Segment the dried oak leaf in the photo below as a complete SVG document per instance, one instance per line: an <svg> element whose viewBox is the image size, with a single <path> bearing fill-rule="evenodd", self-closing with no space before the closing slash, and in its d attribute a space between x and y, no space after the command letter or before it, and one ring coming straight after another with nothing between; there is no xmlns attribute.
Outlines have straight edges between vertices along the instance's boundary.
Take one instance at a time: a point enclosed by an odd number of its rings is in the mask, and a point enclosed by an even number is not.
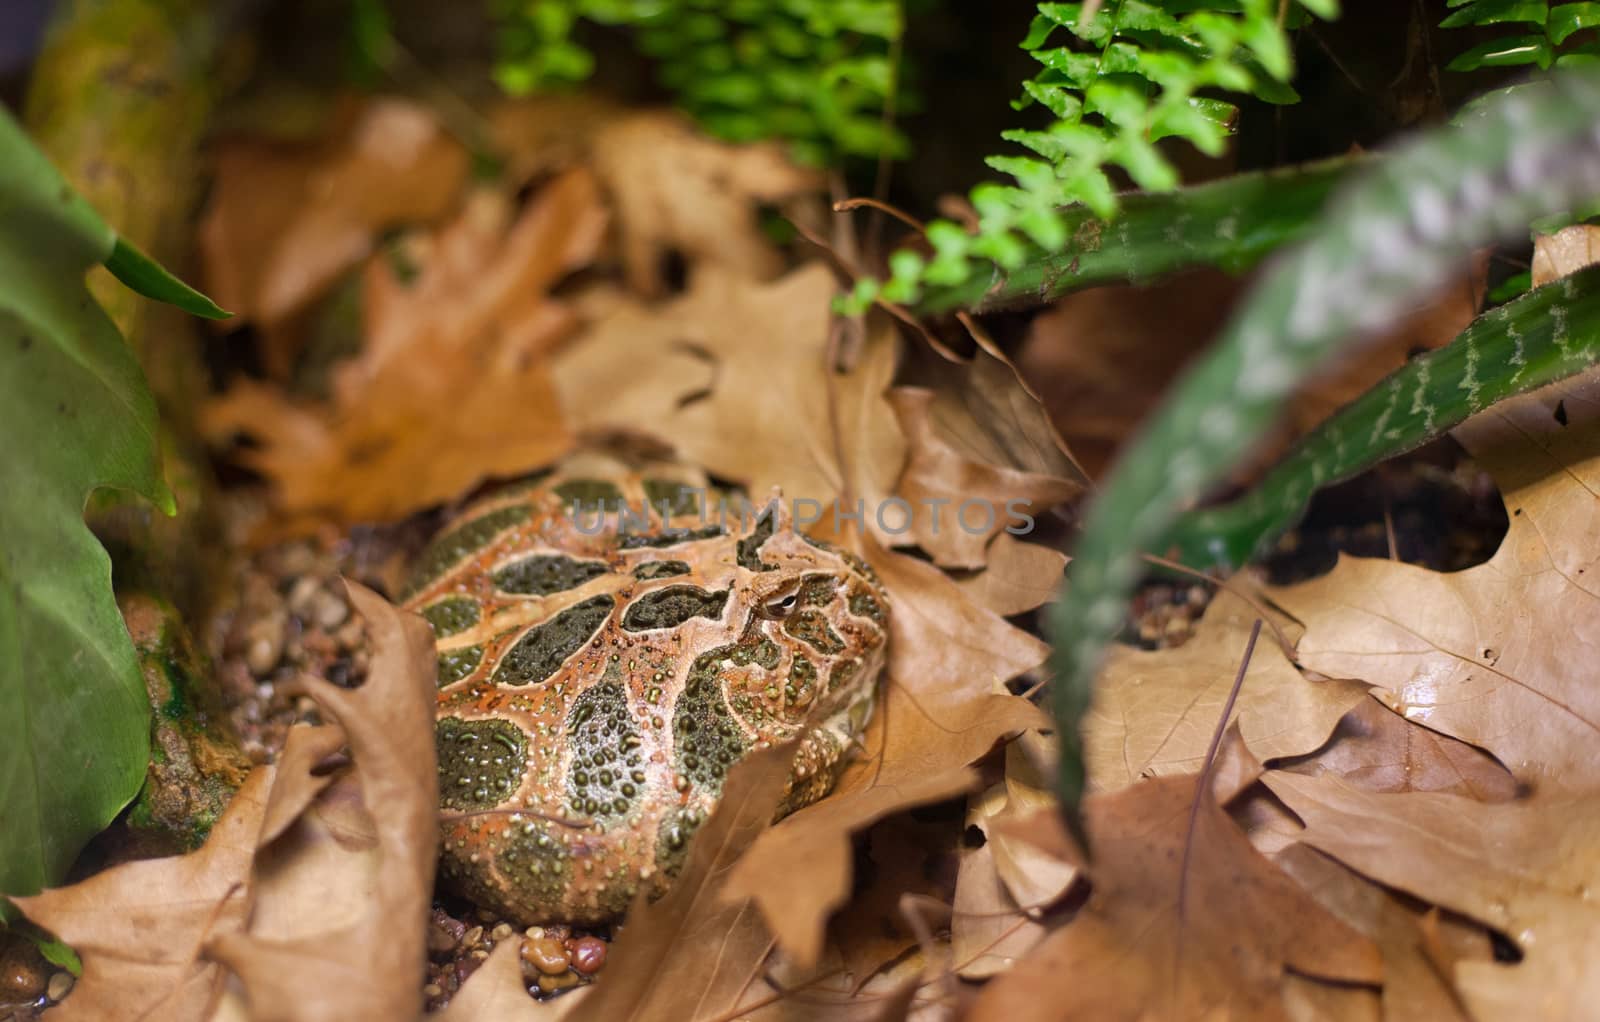
<svg viewBox="0 0 1600 1022"><path fill-rule="evenodd" d="M976 459L958 450L941 434L932 417L937 397L933 391L914 387L897 387L888 396L908 445L908 460L896 488L896 495L909 502L914 511L906 542L914 542L944 568L977 568L985 565L990 542L1024 524L1023 514L1032 518L1080 494L1085 486L1080 478L1066 478L1027 471Z"/></svg>
<svg viewBox="0 0 1600 1022"><path fill-rule="evenodd" d="M687 294L659 306L625 303L557 356L552 370L566 420L576 432L643 431L668 440L681 456L715 474L743 482L752 494L766 494L779 485L787 502L803 501L799 513L831 517L834 499L847 491L866 504L866 526L878 529L875 511L889 494L904 461L905 445L883 395L894 369L897 338L888 322L874 321L855 365L845 374L829 370L830 303L836 287L831 272L815 262L768 284L756 284L728 270L710 266L696 271Z"/></svg>
<svg viewBox="0 0 1600 1022"><path fill-rule="evenodd" d="M1029 843L1015 840L1005 831L1005 824L1010 820L1056 804L1053 788L1054 762L1050 750L1055 738L1038 731L1026 731L1008 744L1005 751L1003 788L1006 800L999 812L989 816L983 825L993 849L998 874L1014 902L1031 913L1050 905L1065 894L1080 872L1076 859L1062 858Z"/></svg>
<svg viewBox="0 0 1600 1022"><path fill-rule="evenodd" d="M986 986L969 1017L978 1022L1071 1018L1129 1020L1217 1018L1287 1020L1283 991L1288 972L1345 983L1378 984L1383 965L1372 942L1326 912L1256 850L1210 797L1202 800L1191 818L1196 779L1193 775L1156 778L1086 800L1087 825L1095 851L1092 893L1083 911L1044 940L1033 953Z"/></svg>
<svg viewBox="0 0 1600 1022"><path fill-rule="evenodd" d="M1023 373L1042 393L1054 421L1092 475L1102 476L1117 449L1151 413L1171 382L1195 354L1204 349L1226 319L1245 282L1211 269L1176 275L1150 285L1116 285L1094 288L1067 296L1033 322L1017 362ZM1450 341L1474 318L1483 290L1485 261L1480 260L1471 273L1462 276L1335 372L1319 374L1291 403L1291 427L1279 438L1280 445L1305 432L1404 363L1415 350L1436 348Z"/></svg>
<svg viewBox="0 0 1600 1022"><path fill-rule="evenodd" d="M761 837L728 877L726 897L754 899L780 945L803 968L818 961L828 916L846 900L852 883L850 835L895 811L948 798L971 789L978 779L970 765L1006 736L1046 724L1043 713L1026 699L994 692L998 685L1041 664L1049 651L1045 644L968 600L935 565L884 550L868 538L865 552L893 600L888 664L879 708L863 740L864 749L845 769L831 796L790 816Z"/></svg>
<svg viewBox="0 0 1600 1022"><path fill-rule="evenodd" d="M60 1020L147 1019L156 1022L193 1022L208 1017L223 989L227 974L202 951L212 934L243 926L253 898L248 876L274 775L272 767L259 767L250 774L200 849L188 855L120 864L73 885L13 899L27 917L73 947L83 962L83 974L69 997L50 1014Z"/></svg>
<svg viewBox="0 0 1600 1022"><path fill-rule="evenodd" d="M450 1001L446 1008L433 1017L438 1022L557 1022L575 1016L588 994L587 990L578 990L550 1000L536 1001L530 996L522 971L520 940L514 937L500 942Z"/></svg>
<svg viewBox="0 0 1600 1022"><path fill-rule="evenodd" d="M984 570L960 574L954 581L970 601L1002 617L1017 615L1057 599L1068 558L1058 550L1039 544L1025 542L1004 531L995 537L987 552L987 562Z"/></svg>
<svg viewBox="0 0 1600 1022"><path fill-rule="evenodd" d="M683 870L663 897L652 903L640 899L629 912L628 923L611 950L605 973L582 1004L582 1016L610 1020L697 1019L735 1017L773 943L753 906L720 893L730 868L760 834L768 829L785 787L795 746L790 743L755 751L730 770L717 808L694 835Z"/></svg>
<svg viewBox="0 0 1600 1022"><path fill-rule="evenodd" d="M1532 287L1539 287L1600 261L1600 227L1589 224L1574 224L1550 235L1540 235L1535 238L1533 258L1530 277Z"/></svg>
<svg viewBox="0 0 1600 1022"><path fill-rule="evenodd" d="M832 795L782 821L760 837L727 878L722 896L729 899L752 898L783 949L802 967L818 961L828 918L848 897L852 880L851 834L896 811L949 798L971 789L978 779L970 765L1006 736L1043 723L1043 714L1028 701L1009 695L984 695L960 704L931 705L919 701L907 688L892 682L863 741L865 749L846 769Z"/></svg>
<svg viewBox="0 0 1600 1022"><path fill-rule="evenodd" d="M1575 651L1600 647L1600 483L1600 376L1592 375L1494 406L1457 429L1454 434L1500 483L1511 528L1494 556L1482 565L1446 575L1402 563L1344 557L1328 576L1272 593L1274 599L1307 627L1297 647L1301 664L1327 675L1357 678L1377 686L1373 694L1406 719L1490 751L1521 781L1539 789L1592 790L1600 786L1600 760L1593 753L1600 722L1600 694L1587 659Z"/></svg>
<svg viewBox="0 0 1600 1022"><path fill-rule="evenodd" d="M1149 652L1122 646L1113 649L1096 683L1093 705L1084 723L1085 756L1093 790L1115 790L1148 776L1196 772L1200 768L1232 686L1257 612L1238 596L1223 590L1208 608L1194 636L1180 647ZM1236 719L1247 748L1261 761L1311 752L1323 744L1344 714L1363 699L1367 686L1354 682L1304 678L1274 641L1267 639L1256 646L1236 701Z"/></svg>
<svg viewBox="0 0 1600 1022"><path fill-rule="evenodd" d="M544 357L573 328L572 314L547 294L564 276L592 262L600 248L608 220L595 179L585 170L571 170L551 180L519 214L510 196L487 189L472 192L458 217L439 231L423 255L420 274L403 282L387 260L374 260L366 266L363 301L364 321L362 353L337 367L335 392L347 401L368 389L396 360L421 358L440 363L461 359L490 374L510 372Z"/></svg>
<svg viewBox="0 0 1600 1022"><path fill-rule="evenodd" d="M1498 761L1480 749L1405 720L1375 699L1364 699L1340 721L1326 745L1314 753L1278 764L1284 769L1310 776L1333 772L1357 787L1374 792L1438 791L1486 802L1504 802L1517 796L1517 780Z"/></svg>
<svg viewBox="0 0 1600 1022"><path fill-rule="evenodd" d="M336 720L348 744L352 764L279 834L265 834L254 864L255 907L247 928L214 935L207 952L239 975L253 1022L411 1018L421 1012L426 920L431 897L437 840L437 779L434 758L434 656L432 631L420 617L401 612L367 589L349 583L350 602L365 620L374 655L366 684L352 691L312 677L301 681L324 712ZM304 805L305 782L284 785L284 797ZM296 766L315 765L309 755L295 758Z"/></svg>
<svg viewBox="0 0 1600 1022"><path fill-rule="evenodd" d="M969 798L967 825L983 834L984 841L963 848L956 884L951 923L951 944L956 973L965 979L984 979L1007 970L1044 938L1048 928L1031 916L1024 906L1019 904L1002 874L996 844L1001 832L990 825L997 818L1019 811L1009 804L1006 786L996 783L980 795ZM1035 847L1013 840L1010 851L1041 854Z"/></svg>
<svg viewBox="0 0 1600 1022"><path fill-rule="evenodd" d="M929 903L936 903L947 913L952 891L941 866L952 859L962 834L945 821L920 822L903 813L880 822L869 830L864 841L870 877L865 883L858 882L854 893L829 924L830 945L837 948L843 966L859 988L871 980L885 967L917 944L917 936L906 911L918 912ZM902 904L909 895L914 904Z"/></svg>
<svg viewBox="0 0 1600 1022"><path fill-rule="evenodd" d="M328 289L342 273L360 264L372 251L378 234L392 226L437 221L454 207L468 172L469 156L425 108L398 98L381 98L337 117L331 137L306 146L249 140L226 140L217 147L215 185L198 229L205 289L241 320L257 322L271 337L286 338L279 329ZM280 378L287 376L294 351L287 341L266 345L267 370Z"/></svg>
<svg viewBox="0 0 1600 1022"><path fill-rule="evenodd" d="M1600 910L1586 893L1600 885L1600 799L1593 794L1546 793L1525 801L1488 804L1438 792L1378 793L1358 789L1334 775L1312 778L1273 770L1263 780L1307 826L1299 839L1376 881L1497 928L1525 953L1515 966L1477 959L1456 963L1453 979L1473 1018L1567 1019L1585 1017L1600 997L1600 976L1592 966L1600 947Z"/></svg>
<svg viewBox="0 0 1600 1022"><path fill-rule="evenodd" d="M977 567L986 563L991 540L997 542L1012 528L1031 530L1035 518L1082 492L1087 480L1051 422L1037 395L1027 386L1016 369L982 333L974 333L979 345L970 361L954 363L919 352L904 373L909 385L896 388L890 397L909 444L909 458L896 489L914 510L907 537L947 567ZM974 504L962 514L962 504L971 499L988 504L990 515Z"/></svg>
<svg viewBox="0 0 1600 1022"><path fill-rule="evenodd" d="M257 437L261 445L238 452L235 459L273 480L276 506L291 526L324 517L346 522L393 520L419 508L456 498L487 477L514 475L555 459L572 443L541 356L576 327L575 316L543 293L559 276L594 257L605 218L591 177L574 171L550 183L513 220L510 205L485 195L472 203L427 246L418 276L406 286L384 259L369 263L365 279L369 348L336 371L332 409L291 400L270 385L240 383L204 411L201 424L216 442L243 432Z"/></svg>
<svg viewBox="0 0 1600 1022"><path fill-rule="evenodd" d="M1469 1017L1455 993L1448 974L1442 974L1426 949L1431 939L1425 913L1303 844L1295 844L1274 857L1274 861L1324 908L1375 942L1383 955L1384 978L1380 1004L1373 1006L1372 1017L1391 1019L1427 1019L1442 1022L1469 1022Z"/></svg>
<svg viewBox="0 0 1600 1022"><path fill-rule="evenodd" d="M589 161L615 204L621 236L622 258L630 286L640 294L655 298L666 292L663 271L667 254L675 253L690 265L714 268L749 280L767 280L782 271L782 256L760 230L760 207L790 204L821 191L821 175L788 162L781 147L772 143L734 145L711 139L695 130L686 118L673 111L649 111L625 115L602 123L594 133Z"/></svg>

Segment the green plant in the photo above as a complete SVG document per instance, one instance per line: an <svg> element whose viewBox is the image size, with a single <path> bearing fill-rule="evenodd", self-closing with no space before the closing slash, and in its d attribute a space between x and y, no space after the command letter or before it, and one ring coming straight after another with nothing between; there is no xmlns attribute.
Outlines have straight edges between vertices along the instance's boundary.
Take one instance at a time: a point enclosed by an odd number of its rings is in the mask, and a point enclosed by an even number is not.
<svg viewBox="0 0 1600 1022"><path fill-rule="evenodd" d="M144 777L148 753L149 707L132 646L112 595L110 559L83 521L84 502L92 490L106 486L136 492L170 514L174 501L160 474L155 403L133 356L83 283L86 270L104 263L126 286L204 316L226 315L121 239L70 188L9 115L0 110L0 428L9 450L0 463L0 718L0 805L6 809L0 832L0 895L28 893L61 879L80 847L135 795Z"/></svg>
<svg viewBox="0 0 1600 1022"><path fill-rule="evenodd" d="M1347 335L1372 332L1393 319L1410 300L1440 283L1471 248L1523 230L1536 218L1561 211L1600 192L1600 141L1592 129L1600 116L1600 73L1570 71L1482 103L1474 118L1426 135L1384 157L1330 205L1306 242L1284 254L1261 279L1213 349L1187 374L1122 459L1089 509L1062 599L1051 613L1055 708L1062 745L1058 783L1064 806L1075 815L1085 782L1078 729L1104 645L1124 615L1125 600L1140 571L1140 553L1164 548L1178 514L1253 446L1298 383L1340 350ZM1480 362L1471 345L1461 348L1456 379L1439 389L1419 366L1403 412L1430 435L1451 418L1535 383L1514 330L1502 330L1511 354L1497 363ZM1542 310L1550 319L1548 351L1573 350L1560 372L1576 372L1593 359L1594 337L1574 348L1567 293L1593 281L1589 276L1536 291L1523 301L1562 300ZM1385 426L1345 439L1385 454L1392 443ZM1315 481L1317 460L1302 465Z"/></svg>
<svg viewBox="0 0 1600 1022"><path fill-rule="evenodd" d="M1600 361L1600 267L1590 267L1524 295L1479 317L1446 347L1416 357L1318 426L1246 493L1231 502L1185 513L1165 536L1162 553L1196 568L1234 570L1242 566L1297 521L1316 489L1347 479L1386 459L1415 448L1466 420L1470 415L1500 400L1583 371Z"/></svg>
<svg viewBox="0 0 1600 1022"><path fill-rule="evenodd" d="M495 75L505 91L516 94L586 79L593 69L594 56L571 37L579 19L611 26L628 26L639 49L656 60L660 79L708 131L735 142L774 138L789 142L800 160L816 164L834 163L845 157L903 153L905 143L882 113L896 91L895 48L903 30L901 4L895 0L492 0L501 52Z"/></svg>
<svg viewBox="0 0 1600 1022"><path fill-rule="evenodd" d="M1449 0L1449 7L1457 9L1440 23L1441 27L1488 26L1518 26L1522 31L1496 38L1466 50L1450 61L1448 70L1462 72L1499 67L1535 66L1542 69L1600 65L1600 40L1590 30L1600 25L1600 4L1591 0L1551 4L1550 0Z"/></svg>
<svg viewBox="0 0 1600 1022"><path fill-rule="evenodd" d="M1015 183L986 182L972 189L970 199L978 219L974 231L941 219L926 228L932 259L905 248L893 254L882 296L898 303L915 303L927 287L946 289L1024 269L1042 252L1059 253L1072 238L1069 207L1080 204L1102 220L1114 219L1120 202L1109 170L1117 167L1145 191L1171 191L1179 185L1177 172L1155 143L1179 137L1210 156L1220 154L1239 114L1236 105L1211 93L1248 95L1277 104L1298 98L1288 84L1293 68L1287 30L1309 11L1327 19L1337 16L1337 0L1298 0L1295 6L1272 0L1186 0L1158 4L1144 0L1106 0L1102 4L1042 3L1023 45L1043 69L1024 84L1018 108L1040 103L1053 117L1044 128L1006 131L1002 136L1034 154L989 157L988 165L1010 176ZM847 307L858 310L879 293L876 281L859 285Z"/></svg>

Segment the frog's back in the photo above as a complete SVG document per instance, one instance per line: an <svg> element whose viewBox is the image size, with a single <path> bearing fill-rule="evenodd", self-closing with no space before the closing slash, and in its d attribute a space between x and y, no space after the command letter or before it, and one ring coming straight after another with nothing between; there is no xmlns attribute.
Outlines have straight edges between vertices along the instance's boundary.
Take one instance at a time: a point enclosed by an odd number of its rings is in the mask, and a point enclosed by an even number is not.
<svg viewBox="0 0 1600 1022"><path fill-rule="evenodd" d="M532 484L509 487L474 504L439 535L417 561L404 601L434 626L439 648L438 743L444 877L469 896L526 922L596 923L620 915L641 885L658 892L681 865L690 835L715 805L728 768L750 749L809 732L796 760L786 811L825 795L849 746L864 725L885 656L888 602L870 568L856 556L809 540L792 529L785 514L718 509L702 474L677 465L650 465L637 472L607 458L588 457Z"/></svg>

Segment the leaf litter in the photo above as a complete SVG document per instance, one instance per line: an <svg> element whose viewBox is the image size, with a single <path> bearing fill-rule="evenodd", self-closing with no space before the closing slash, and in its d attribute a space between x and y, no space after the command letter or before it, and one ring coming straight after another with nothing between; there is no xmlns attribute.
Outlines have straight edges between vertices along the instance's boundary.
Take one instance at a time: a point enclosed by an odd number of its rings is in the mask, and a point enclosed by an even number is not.
<svg viewBox="0 0 1600 1022"><path fill-rule="evenodd" d="M262 478L275 535L400 519L542 466L596 436L646 438L756 493L913 506L905 522L863 515L864 536L822 516L811 531L856 547L893 596L891 660L876 715L833 795L773 825L789 749L763 749L738 766L675 888L629 914L598 983L543 1002L531 999L520 938L498 939L439 1018L1291 1018L1468 1017L1531 1004L1553 1018L1585 996L1580 970L1597 925L1578 891L1592 884L1592 779L1582 757L1586 696L1560 657L1592 622L1595 397L1578 388L1488 413L1460 433L1503 485L1514 529L1493 562L1450 577L1391 563L1345 562L1329 577L1266 594L1305 628L1296 648L1258 647L1228 722L1218 722L1256 608L1229 594L1214 601L1188 643L1111 657L1090 722L1092 859L1059 830L1049 790L1055 739L1036 698L1046 652L1029 615L1055 594L1066 559L1044 538L934 527L929 504L1012 500L1043 521L1090 486L1041 401L1005 353L981 334L965 362L936 357L877 314L844 330L830 314L835 274L774 245L758 229L762 205L814 217L818 180L769 149L705 141L677 117L577 97L507 104L488 118L505 163L499 180L467 181L465 151L421 108L388 99L346 109L317 143L228 142L202 240L214 289L256 324L267 380L236 380L206 415L209 437ZM85 976L60 1011L133 1010L151 1018L405 1018L419 1016L434 851L431 644L422 625L358 594L376 659L361 689L304 683L333 725L295 728L274 766L258 768L204 848L183 858L124 864L22 906L83 954ZM315 389L297 387L316 325L341 287L360 299L355 342ZM1042 317L1020 361L1053 401L1064 392L1036 369L1071 345ZM1443 304L1405 336L1448 337L1453 309ZM1515 965L1493 959L1490 932L1523 954ZM661 273L667 255L684 263L683 289ZM272 182L281 204L248 207ZM1227 735L1216 763L1206 759L1211 734ZM415 195L386 186L417 176Z"/></svg>

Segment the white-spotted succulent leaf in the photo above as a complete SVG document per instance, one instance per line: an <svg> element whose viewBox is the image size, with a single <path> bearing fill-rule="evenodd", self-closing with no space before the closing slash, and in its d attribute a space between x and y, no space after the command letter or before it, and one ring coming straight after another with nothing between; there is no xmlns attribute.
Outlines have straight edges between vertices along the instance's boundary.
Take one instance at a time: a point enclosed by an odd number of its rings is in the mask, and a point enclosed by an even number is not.
<svg viewBox="0 0 1600 1022"><path fill-rule="evenodd" d="M1357 338L1389 324L1416 298L1442 283L1474 247L1525 231L1532 220L1572 207L1600 191L1600 73L1573 70L1485 105L1468 123L1436 130L1394 150L1333 201L1307 241L1284 254L1263 276L1215 346L1184 378L1119 462L1088 513L1063 597L1051 613L1055 707L1062 743L1058 784L1064 807L1074 821L1085 781L1078 730L1105 645L1124 617L1126 599L1140 572L1140 552L1161 549L1175 518L1256 445L1296 386Z"/></svg>
<svg viewBox="0 0 1600 1022"><path fill-rule="evenodd" d="M1544 286L1481 316L1446 347L1419 356L1350 403L1300 441L1255 487L1227 504L1192 511L1182 516L1165 538L1164 555L1196 568L1233 570L1241 566L1297 521L1318 488L1347 479L1385 460L1418 447L1492 403L1591 368L1600 360L1600 265Z"/></svg>

